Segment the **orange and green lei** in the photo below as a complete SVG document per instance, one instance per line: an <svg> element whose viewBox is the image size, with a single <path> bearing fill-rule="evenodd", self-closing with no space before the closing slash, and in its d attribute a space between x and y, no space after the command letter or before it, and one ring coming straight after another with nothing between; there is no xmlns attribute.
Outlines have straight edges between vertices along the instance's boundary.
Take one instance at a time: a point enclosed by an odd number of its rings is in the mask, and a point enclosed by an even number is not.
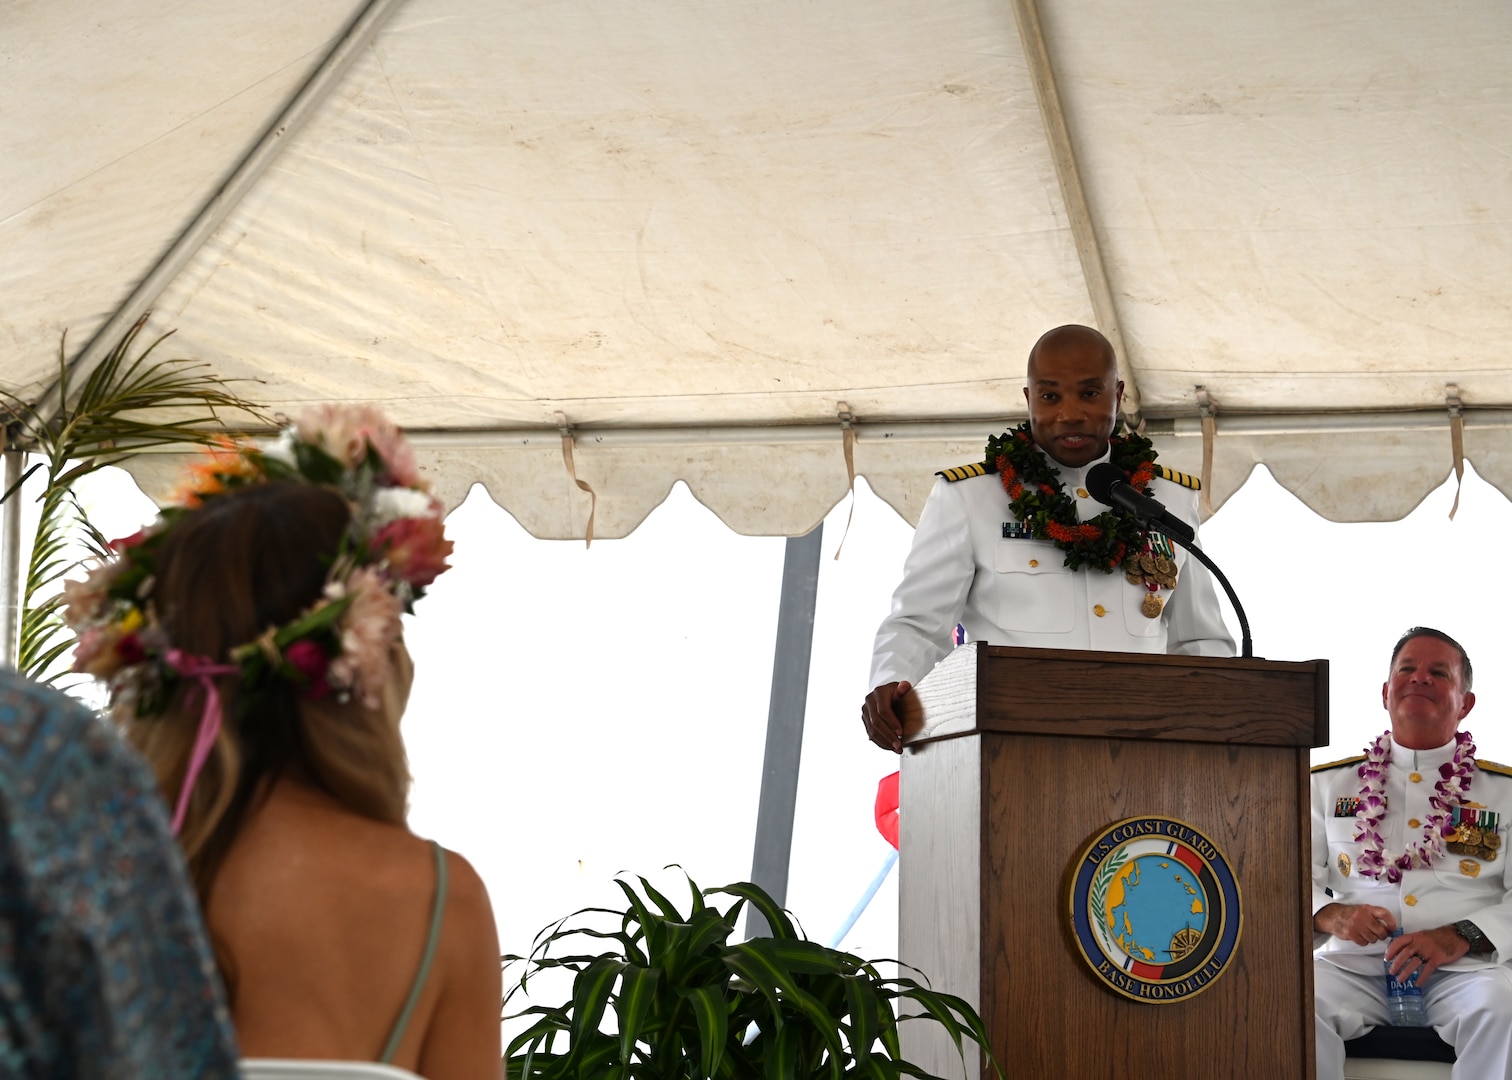
<svg viewBox="0 0 1512 1080"><path fill-rule="evenodd" d="M988 438L985 462L994 466L1011 501L1012 512L1036 539L1048 541L1067 553L1064 565L1069 568L1093 567L1110 573L1120 566L1129 550L1142 551L1147 534L1130 513L1110 509L1086 521L1078 521L1076 507L1049 461L1033 441L1027 421L1002 435ZM1150 441L1132 432L1110 438L1110 461L1128 475L1130 484L1142 493L1156 474L1154 463L1157 456Z"/></svg>

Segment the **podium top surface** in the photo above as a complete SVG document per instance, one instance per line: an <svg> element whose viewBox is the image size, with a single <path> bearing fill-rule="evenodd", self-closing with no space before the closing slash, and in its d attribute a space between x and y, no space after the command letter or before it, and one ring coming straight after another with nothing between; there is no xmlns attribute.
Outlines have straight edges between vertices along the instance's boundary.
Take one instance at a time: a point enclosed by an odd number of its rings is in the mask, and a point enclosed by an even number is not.
<svg viewBox="0 0 1512 1080"><path fill-rule="evenodd" d="M952 651L902 702L906 746L985 732L1208 742L1298 747L1328 744L1328 661L1295 661L1017 648L972 643Z"/></svg>

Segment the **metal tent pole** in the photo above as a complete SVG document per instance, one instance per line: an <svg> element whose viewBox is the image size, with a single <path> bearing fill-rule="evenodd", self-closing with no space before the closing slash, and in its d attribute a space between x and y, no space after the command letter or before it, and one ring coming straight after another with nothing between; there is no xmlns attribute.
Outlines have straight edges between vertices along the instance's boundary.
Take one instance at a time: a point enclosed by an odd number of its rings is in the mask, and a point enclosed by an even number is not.
<svg viewBox="0 0 1512 1080"><path fill-rule="evenodd" d="M809 677L823 527L822 522L806 535L788 539L786 543L763 769L751 879L780 905L785 905ZM770 935L770 928L762 914L748 907L746 931L748 937Z"/></svg>
<svg viewBox="0 0 1512 1080"><path fill-rule="evenodd" d="M22 450L8 449L3 452L4 462L4 476L0 493L13 492L0 506L0 666L16 667L18 658L21 587L20 553L21 531L21 491L15 488L23 473L25 454Z"/></svg>

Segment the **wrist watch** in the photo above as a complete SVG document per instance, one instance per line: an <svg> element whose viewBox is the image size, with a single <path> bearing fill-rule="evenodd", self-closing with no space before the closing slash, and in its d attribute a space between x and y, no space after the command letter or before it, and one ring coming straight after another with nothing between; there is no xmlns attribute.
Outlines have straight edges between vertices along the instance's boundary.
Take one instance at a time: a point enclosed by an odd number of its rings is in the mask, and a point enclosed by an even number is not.
<svg viewBox="0 0 1512 1080"><path fill-rule="evenodd" d="M1468 942L1470 954L1494 951L1494 947L1472 920L1462 919L1453 924L1453 930L1460 936Z"/></svg>

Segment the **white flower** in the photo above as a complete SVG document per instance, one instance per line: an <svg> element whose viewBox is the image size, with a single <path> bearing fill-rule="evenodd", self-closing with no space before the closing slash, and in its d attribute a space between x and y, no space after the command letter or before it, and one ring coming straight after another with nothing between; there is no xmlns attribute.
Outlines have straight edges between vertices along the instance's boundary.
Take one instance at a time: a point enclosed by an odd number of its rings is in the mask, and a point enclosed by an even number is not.
<svg viewBox="0 0 1512 1080"><path fill-rule="evenodd" d="M424 492L408 488L386 487L377 489L372 496L370 507L371 518L370 527L375 531L392 522L401 519L433 516L433 499Z"/></svg>
<svg viewBox="0 0 1512 1080"><path fill-rule="evenodd" d="M298 438L296 430L291 426L281 430L277 438L261 448L265 458L277 461L292 469L297 468L297 461L294 448Z"/></svg>

